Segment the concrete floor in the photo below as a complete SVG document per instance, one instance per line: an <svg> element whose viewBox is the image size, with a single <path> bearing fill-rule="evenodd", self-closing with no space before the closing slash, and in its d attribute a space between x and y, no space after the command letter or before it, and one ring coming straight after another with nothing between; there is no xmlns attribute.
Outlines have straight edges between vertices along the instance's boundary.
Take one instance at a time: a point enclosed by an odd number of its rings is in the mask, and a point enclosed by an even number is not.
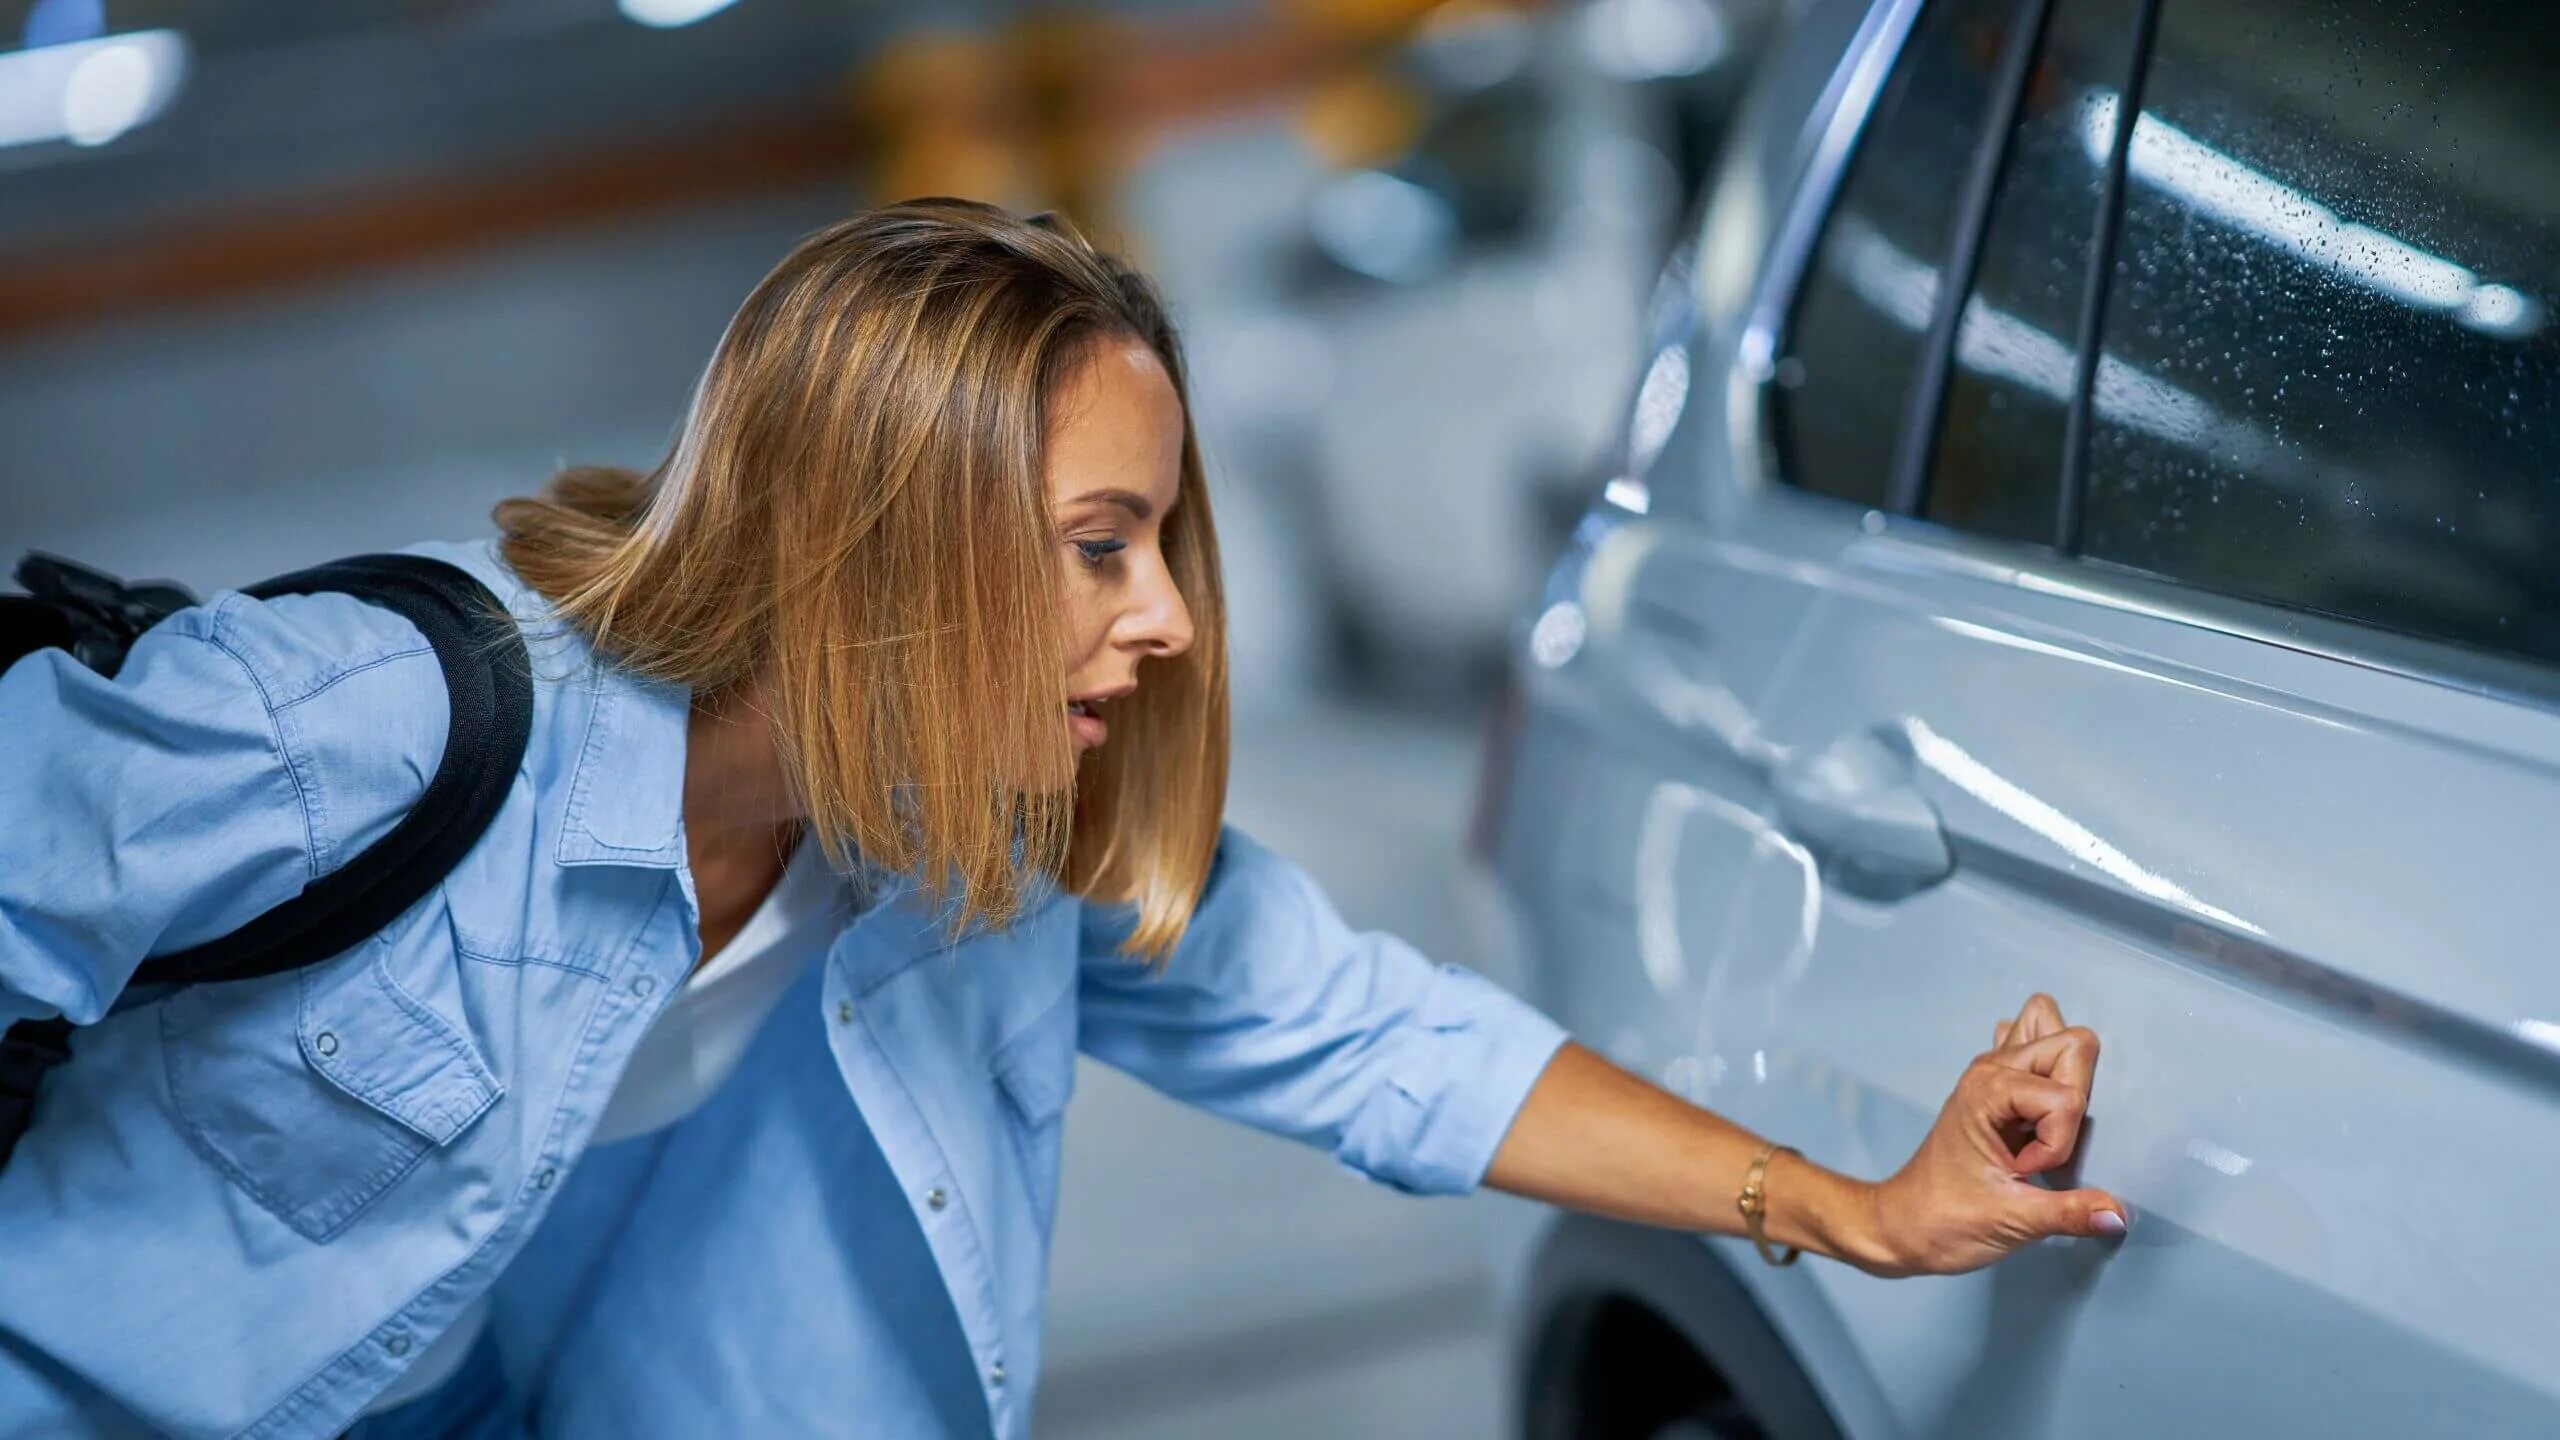
<svg viewBox="0 0 2560 1440"><path fill-rule="evenodd" d="M1188 1385L1151 1405L1145 1395L1089 1407L1066 1398L1044 1400L1038 1433L1048 1440L1194 1440L1211 1435L1226 1440L1301 1440L1319 1436L1345 1440L1392 1437L1483 1437L1498 1433L1498 1375L1493 1345L1486 1336L1470 1328L1443 1334L1420 1334L1374 1345L1362 1354L1326 1356L1323 1363L1296 1367L1258 1364L1216 1374L1216 1385Z"/></svg>

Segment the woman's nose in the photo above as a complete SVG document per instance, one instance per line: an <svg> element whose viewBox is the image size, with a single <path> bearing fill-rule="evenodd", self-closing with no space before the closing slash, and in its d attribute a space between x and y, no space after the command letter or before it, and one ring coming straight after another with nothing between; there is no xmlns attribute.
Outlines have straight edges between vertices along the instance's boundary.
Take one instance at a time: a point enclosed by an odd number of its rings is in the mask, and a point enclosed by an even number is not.
<svg viewBox="0 0 2560 1440"><path fill-rule="evenodd" d="M1142 587L1124 621L1123 642L1149 656L1168 658L1185 653L1193 643L1194 629L1187 605L1169 572L1158 566L1150 582Z"/></svg>

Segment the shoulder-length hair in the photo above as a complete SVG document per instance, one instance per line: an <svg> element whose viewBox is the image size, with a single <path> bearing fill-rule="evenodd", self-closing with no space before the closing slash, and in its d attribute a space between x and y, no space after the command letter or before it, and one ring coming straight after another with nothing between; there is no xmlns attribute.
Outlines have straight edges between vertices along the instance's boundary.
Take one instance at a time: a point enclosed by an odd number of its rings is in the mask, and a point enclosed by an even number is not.
<svg viewBox="0 0 2560 1440"><path fill-rule="evenodd" d="M1228 758L1224 617L1215 537L1176 334L1152 285L1132 268L1057 225L965 201L933 198L877 209L812 234L757 286L724 332L670 453L651 473L571 468L543 493L497 506L504 559L607 659L715 702L756 682L771 705L787 771L829 856L907 872L963 926L1008 924L1043 880L1139 912L1129 949L1161 958L1183 934L1217 845ZM1179 502L1165 519L1164 551L1197 633L1184 655L1149 661L1140 690L1114 705L1109 743L1077 765L1066 723L1057 540L1043 488L1043 438L1059 383L1095 343L1125 337L1149 345L1186 401Z"/></svg>

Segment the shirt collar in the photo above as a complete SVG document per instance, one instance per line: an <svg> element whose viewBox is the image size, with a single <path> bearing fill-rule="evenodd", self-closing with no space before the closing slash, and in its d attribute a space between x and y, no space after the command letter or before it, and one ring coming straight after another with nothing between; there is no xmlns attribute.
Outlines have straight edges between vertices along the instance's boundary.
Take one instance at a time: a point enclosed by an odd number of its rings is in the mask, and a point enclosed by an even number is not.
<svg viewBox="0 0 2560 1440"><path fill-rule="evenodd" d="M591 703L556 855L562 865L617 864L664 869L679 869L685 857L681 824L690 694L685 687L647 680L608 664L600 664L585 689Z"/></svg>

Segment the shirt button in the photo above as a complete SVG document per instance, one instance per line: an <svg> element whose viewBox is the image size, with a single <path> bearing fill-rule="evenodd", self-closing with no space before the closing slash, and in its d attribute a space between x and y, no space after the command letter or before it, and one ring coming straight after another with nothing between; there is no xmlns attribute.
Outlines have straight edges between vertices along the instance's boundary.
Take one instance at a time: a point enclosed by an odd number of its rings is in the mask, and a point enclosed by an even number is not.
<svg viewBox="0 0 2560 1440"><path fill-rule="evenodd" d="M928 1190L925 1196L926 1204L931 1211L939 1212L947 1208L948 1196L942 1188L937 1187Z"/></svg>
<svg viewBox="0 0 2560 1440"><path fill-rule="evenodd" d="M850 1025L855 1017L855 1008L851 1000L841 1000L836 1007L836 1018L840 1024Z"/></svg>
<svg viewBox="0 0 2560 1440"><path fill-rule="evenodd" d="M631 981L630 990L633 995L644 999L653 994L657 983L652 976L642 975Z"/></svg>
<svg viewBox="0 0 2560 1440"><path fill-rule="evenodd" d="M340 1048L338 1039L333 1032L322 1031L314 1038L314 1048L323 1057L334 1056Z"/></svg>
<svg viewBox="0 0 2560 1440"><path fill-rule="evenodd" d="M552 1187L556 1180L556 1169L552 1167L545 1167L536 1175L534 1183L537 1191L546 1191Z"/></svg>
<svg viewBox="0 0 2560 1440"><path fill-rule="evenodd" d="M1001 1363L992 1365L988 1373L988 1378L991 1385L1002 1386L1006 1380L1006 1370Z"/></svg>
<svg viewBox="0 0 2560 1440"><path fill-rule="evenodd" d="M412 1344L412 1337L405 1332L394 1332L385 1339L383 1343L386 1351L395 1358L404 1356L410 1351Z"/></svg>

